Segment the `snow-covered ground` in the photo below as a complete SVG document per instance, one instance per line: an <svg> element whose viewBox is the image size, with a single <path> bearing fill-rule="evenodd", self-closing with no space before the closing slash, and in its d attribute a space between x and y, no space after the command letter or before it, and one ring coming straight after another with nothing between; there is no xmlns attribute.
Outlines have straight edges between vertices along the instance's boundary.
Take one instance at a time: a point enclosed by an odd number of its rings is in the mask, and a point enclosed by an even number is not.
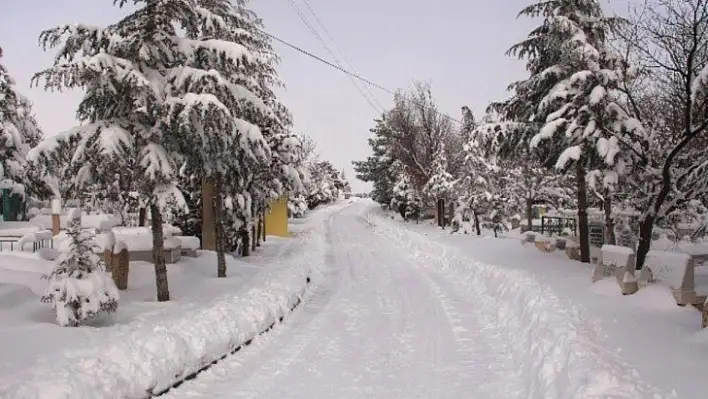
<svg viewBox="0 0 708 399"><path fill-rule="evenodd" d="M88 327L62 328L57 325L50 307L38 301L48 283L40 277L53 266L32 253L0 253L0 343L0 398L139 398L149 389L157 391L167 387L183 376L218 358L270 324L289 308L306 287L306 277L319 271L324 263L323 224L329 214L346 205L341 204L313 212L309 218L292 223L293 239L270 238L252 258L228 258L228 278L216 278L216 261L213 253L203 253L196 259L185 258L177 264L168 266L171 301L162 304L155 301L154 272L150 263L131 262L129 289L123 292L117 314L95 319Z"/></svg>
<svg viewBox="0 0 708 399"><path fill-rule="evenodd" d="M320 284L306 296L306 302L284 324L239 353L165 396L170 399L205 398L506 398L669 398L675 385L681 398L698 397L699 380L678 390L684 381L644 375L653 364L639 368L633 361L638 359L617 350L617 340L603 333L604 322L593 317L579 301L595 294L610 301L608 293L579 295L578 302L555 290L554 284L523 268L535 254L524 259L518 256L524 248L515 240L497 240L507 244L489 247L484 238L465 237L477 250L461 250L452 242L441 242L423 232L416 232L380 214L376 206L365 200L333 216L328 233L328 272ZM590 291L588 270L578 269L578 281L585 279L584 290ZM653 353L652 360L657 363L663 353ZM475 257L476 251L486 251L485 257ZM657 335L644 334L651 342Z"/></svg>
<svg viewBox="0 0 708 399"><path fill-rule="evenodd" d="M655 285L624 298L611 280L590 284L591 269L556 253L546 254L520 244L518 239L451 235L427 224L405 224L391 218L367 199L317 212L318 217L307 221L310 232L292 241L296 246L277 244L271 248L289 248L293 253L278 260L266 251L256 267L274 267L272 273L253 273L251 278L235 277L232 284L251 288L250 294L227 292L185 305L177 293L173 314L153 303L142 301L154 313L114 327L124 333L100 333L91 328L54 330L80 331L86 352L69 348L25 373L8 377L5 382L29 381L31 386L67 393L69 380L97 379L84 386L102 388L84 395L44 397L111 398L149 382L166 381L178 362L224 348L222 337L237 335L248 306L252 314L268 314L267 308L257 312L253 297L287 296L293 282L286 276L304 276L287 270L313 268L324 272L306 293L304 302L284 322L243 349L164 395L164 399L227 398L498 398L551 399L622 398L703 398L708 382L702 377L708 348L708 335L699 331L700 315L694 308L677 308L668 290ZM106 343L106 334L134 351L149 351L151 355L131 354L145 365L127 358L128 366L119 361L132 352ZM51 328L36 321L25 321L25 332ZM80 345L76 337L65 345Z"/></svg>
<svg viewBox="0 0 708 399"><path fill-rule="evenodd" d="M607 279L591 284L591 266L568 260L563 252L542 253L532 245L522 246L518 236L498 238L488 235L481 236L458 234L427 224L405 223L399 220L393 221L388 214L389 224L433 242L432 247L440 251L453 251L460 255L507 270L529 273L537 281L553 292L563 303L574 304L582 312L581 321L593 327L600 339L599 344L618 355L636 369L642 379L662 388L666 392L676 391L678 398L703 398L708 390L708 380L704 379L708 347L708 331L700 330L701 314L693 307L679 307L667 288L657 285L651 285L630 296L621 295L615 280ZM697 287L708 283L705 267L695 269ZM376 209L377 220L384 218L382 210Z"/></svg>

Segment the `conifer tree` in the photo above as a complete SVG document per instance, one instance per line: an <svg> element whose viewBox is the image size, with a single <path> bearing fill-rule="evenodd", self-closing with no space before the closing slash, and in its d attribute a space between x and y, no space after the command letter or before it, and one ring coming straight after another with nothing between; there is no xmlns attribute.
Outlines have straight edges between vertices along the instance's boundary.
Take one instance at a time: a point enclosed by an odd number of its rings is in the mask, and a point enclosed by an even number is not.
<svg viewBox="0 0 708 399"><path fill-rule="evenodd" d="M79 87L87 91L76 112L83 125L50 139L54 143L77 137L78 145L72 160L78 169L74 180L77 187L84 188L90 183L105 182L106 176L96 175L100 165L107 161L123 161L124 168L129 154L138 154L135 167L139 180L137 190L149 202L158 301L169 301L160 204L165 202L162 197L180 194L174 186L179 168L184 162L207 158L208 152L222 143L229 144L233 138L229 134L236 130L243 130L243 126L229 108L247 94L229 81L230 76L222 75L219 68L238 68L248 62L248 50L236 43L210 39L207 32L216 33L230 29L226 22L234 10L224 1L168 0L157 2L145 0L136 0L137 9L113 25L103 28L81 25L66 25L43 32L39 39L44 48L59 48L54 66L35 75L34 82L44 82L45 89L56 90ZM116 0L115 4L122 8L127 0ZM206 153L194 153L197 148L203 149ZM212 68L199 69L208 65Z"/></svg>
<svg viewBox="0 0 708 399"><path fill-rule="evenodd" d="M35 196L45 200L51 193L38 166L28 163L27 156L31 147L36 146L42 138L42 134L32 112L32 104L16 90L14 80L10 75L2 60L2 52L0 49L0 189L9 189L12 193L25 198Z"/></svg>
<svg viewBox="0 0 708 399"><path fill-rule="evenodd" d="M62 326L77 326L102 312L112 313L116 311L118 305L119 293L112 278L106 273L105 266L101 258L95 251L94 235L88 230L82 229L81 222L81 213L79 209L72 209L68 216L67 241L62 243L64 247L51 274L45 276L49 281L49 285L41 300L52 305L53 309L56 313L58 323Z"/></svg>

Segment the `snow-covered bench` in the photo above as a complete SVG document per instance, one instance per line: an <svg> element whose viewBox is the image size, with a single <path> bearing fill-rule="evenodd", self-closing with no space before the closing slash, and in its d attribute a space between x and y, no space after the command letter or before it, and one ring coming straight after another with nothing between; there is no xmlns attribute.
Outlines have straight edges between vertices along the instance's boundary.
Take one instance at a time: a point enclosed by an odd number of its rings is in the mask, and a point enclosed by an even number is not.
<svg viewBox="0 0 708 399"><path fill-rule="evenodd" d="M639 288L637 280L635 277L636 259L634 251L630 248L611 245L603 245L600 251L600 255L595 264L592 279L594 283L606 277L614 276L623 294L627 295L632 294L637 292Z"/></svg>
<svg viewBox="0 0 708 399"><path fill-rule="evenodd" d="M116 239L125 243L128 249L130 261L138 261L153 262L153 248L151 238L143 236L136 236L120 235L116 234ZM182 249L180 240L170 237L166 237L164 241L164 253L166 264L172 264L180 261Z"/></svg>
<svg viewBox="0 0 708 399"><path fill-rule="evenodd" d="M20 250L24 250L27 244L32 244L32 251L35 252L40 248L44 248L48 245L53 248L53 235L51 230L43 230L35 232L26 234L17 241L17 245Z"/></svg>
<svg viewBox="0 0 708 399"><path fill-rule="evenodd" d="M197 257L198 253L197 251L201 245L199 238L194 236L175 236L172 238L179 240L181 245L181 255L188 257Z"/></svg>
<svg viewBox="0 0 708 399"><path fill-rule="evenodd" d="M696 293L695 280L695 275L696 259L690 254L679 252L655 251L650 251L647 255L644 267L640 274L640 281L644 284L657 281L668 286L671 290L676 302L680 306L684 306L689 304L696 305L702 304L706 298L705 296L700 296Z"/></svg>

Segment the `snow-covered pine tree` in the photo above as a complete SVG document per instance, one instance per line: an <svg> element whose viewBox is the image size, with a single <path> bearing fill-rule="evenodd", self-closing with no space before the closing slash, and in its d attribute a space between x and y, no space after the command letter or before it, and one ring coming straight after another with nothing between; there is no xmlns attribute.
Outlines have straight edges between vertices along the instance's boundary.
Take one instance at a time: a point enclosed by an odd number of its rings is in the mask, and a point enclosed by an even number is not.
<svg viewBox="0 0 708 399"><path fill-rule="evenodd" d="M219 277L226 277L224 249L222 204L225 193L229 191L226 185L239 179L231 180L225 175L236 169L241 174L255 174L267 167L270 156L267 142L257 124L274 113L258 95L264 90L259 83L262 74L269 69L269 65L255 52L260 49L250 48L251 42L244 28L248 18L240 13L245 8L237 9L226 0L196 0L199 5L218 13L219 22L215 24L214 15L202 14L199 30L191 34L193 40L212 42L211 48L203 48L187 61L187 67L203 72L186 77L185 82L174 84L181 89L180 97L191 94L214 95L225 109L217 109L218 117L208 117L203 108L187 103L181 105L177 112L182 121L180 125L186 130L178 136L186 138L183 154L195 171L199 171L204 185L211 185L211 194L208 189L201 194L211 196L202 200L202 207L213 208L213 220L206 220L207 211L204 213L203 228L203 239L208 249L212 246L207 239L214 234ZM199 133L195 139L203 144L196 147L190 133L196 129ZM195 121L201 121L197 127Z"/></svg>
<svg viewBox="0 0 708 399"><path fill-rule="evenodd" d="M116 311L119 299L119 292L112 279L106 271L102 260L95 250L94 236L89 230L81 229L81 211L75 208L70 211L68 217L67 238L56 261L56 265L52 272L44 278L50 280L46 292L41 298L42 302L51 304L58 322L62 326L76 326L102 312L112 313Z"/></svg>
<svg viewBox="0 0 708 399"><path fill-rule="evenodd" d="M52 143L78 137L79 145L71 160L79 167L75 179L77 188L92 182L105 182L106 176L99 176L94 173L105 160L126 160L127 154L138 153L136 167L139 177L138 192L149 200L158 301L170 300L163 248L161 196L179 193L174 187L179 167L188 158L196 157L194 148L210 149L230 140L226 134L210 135L211 130L232 133L237 122L224 102L235 103L242 94L215 68L209 71L196 68L197 60L211 59L216 67L232 63L232 68L242 65L247 52L242 45L196 35L207 25L213 31L227 30L226 21L232 8L221 1L171 0L160 1L136 0L138 8L116 24L103 28L80 25L67 25L43 32L39 40L45 49L59 47L54 66L35 75L34 82L44 81L45 89L83 88L87 91L76 112L83 125L51 138ZM127 5L127 0L119 0L115 3L120 7ZM187 35L181 35L177 29L178 25Z"/></svg>
<svg viewBox="0 0 708 399"><path fill-rule="evenodd" d="M444 206L444 201L448 200L453 189L453 184L454 180L452 176L448 171L447 155L444 142L441 141L438 145L434 155L433 160L429 174L430 178L421 191L428 198L431 203L436 204L442 201ZM444 219L444 211L443 214L437 216Z"/></svg>
<svg viewBox="0 0 708 399"><path fill-rule="evenodd" d="M42 139L42 134L32 112L32 104L16 90L14 80L10 75L0 56L0 189L9 189L14 194L24 197L36 196L46 200L51 194L40 170L27 162L27 155L31 147L36 145Z"/></svg>
<svg viewBox="0 0 708 399"><path fill-rule="evenodd" d="M401 171L396 183L393 188L393 197L390 204L390 208L399 214L403 219L407 221L409 217L413 214L415 210L409 210L409 207L413 207L417 204L411 204L411 200L419 197L408 176L405 171Z"/></svg>
<svg viewBox="0 0 708 399"><path fill-rule="evenodd" d="M620 19L605 17L597 0L550 0L538 2L524 8L519 14L533 18L542 18L541 24L531 31L527 39L511 47L508 54L527 60L526 67L530 74L529 78L512 84L509 88L515 92L510 100L492 107L500 112L507 122L504 127L515 132L509 135L504 147L517 150L527 145L542 150L542 164L552 161L559 167L567 166L569 159L573 161L577 178L578 212L580 236L581 260L589 262L589 247L587 233L587 219L586 168L597 162L596 153L604 160L615 159L615 154L592 152L597 138L596 130L602 130L605 124L611 125L612 121L602 119L610 116L610 112L600 112L612 98L612 91L618 65L605 43L609 30L620 23ZM576 91L572 93L563 91L564 86ZM570 137L562 136L567 129ZM553 136L554 140L543 140Z"/></svg>
<svg viewBox="0 0 708 399"><path fill-rule="evenodd" d="M357 179L367 182L372 183L373 189L371 193L372 200L384 205L389 205L393 197L393 188L395 184L396 173L394 171L394 164L396 160L393 156L393 142L391 138L391 128L386 121L386 114L381 118L375 120L375 126L369 130L374 136L368 139L368 143L372 150L373 154L363 161L354 161L353 164Z"/></svg>

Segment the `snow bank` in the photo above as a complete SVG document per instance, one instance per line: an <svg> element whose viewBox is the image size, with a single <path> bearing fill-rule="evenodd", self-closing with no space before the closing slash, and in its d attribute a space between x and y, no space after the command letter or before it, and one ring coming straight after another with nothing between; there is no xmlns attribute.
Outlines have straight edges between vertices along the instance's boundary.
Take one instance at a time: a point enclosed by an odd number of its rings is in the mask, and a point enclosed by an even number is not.
<svg viewBox="0 0 708 399"><path fill-rule="evenodd" d="M252 288L247 292L225 293L204 306L189 309L173 317L156 321L148 319L143 323L125 325L92 342L89 348L65 353L50 362L42 363L13 377L12 385L0 387L0 398L27 399L70 399L146 398L160 393L225 356L277 322L295 305L304 294L308 279L317 280L324 270L326 253L324 223L326 216L341 207L335 206L315 214L305 230L296 236L298 250L288 254L265 272L257 274L249 283Z"/></svg>
<svg viewBox="0 0 708 399"><path fill-rule="evenodd" d="M661 398L668 397L640 379L638 372L627 365L612 351L604 347L598 323L590 322L582 310L562 299L549 287L536 280L531 273L521 270L513 270L473 261L457 250L417 233L402 228L383 218L368 215L369 223L375 225L375 230L399 246L410 249L421 265L448 276L450 281L461 290L466 290L477 302L479 306L490 310L488 323L495 326L501 340L508 344L508 352L518 365L518 376L525 390L515 396L530 399L576 399L611 398L618 399Z"/></svg>

